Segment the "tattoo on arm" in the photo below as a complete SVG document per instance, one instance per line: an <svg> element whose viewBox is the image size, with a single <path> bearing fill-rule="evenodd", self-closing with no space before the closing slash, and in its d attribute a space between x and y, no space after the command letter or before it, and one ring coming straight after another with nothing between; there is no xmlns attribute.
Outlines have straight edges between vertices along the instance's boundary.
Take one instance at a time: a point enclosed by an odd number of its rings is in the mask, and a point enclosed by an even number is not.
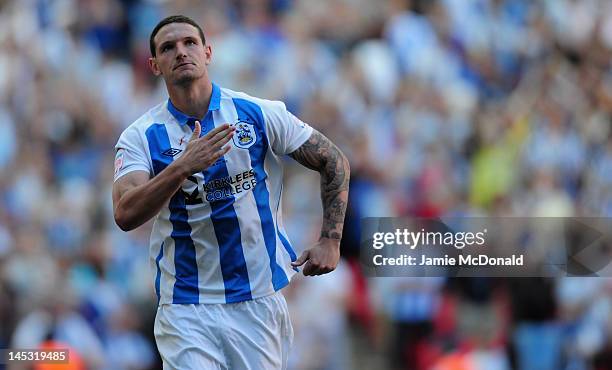
<svg viewBox="0 0 612 370"><path fill-rule="evenodd" d="M350 169L348 161L342 152L327 138L316 130L314 130L310 138L294 152L290 153L291 157L304 166L321 173L321 194L324 214L321 237L337 239L341 239L348 198L348 193L350 173Z"/></svg>

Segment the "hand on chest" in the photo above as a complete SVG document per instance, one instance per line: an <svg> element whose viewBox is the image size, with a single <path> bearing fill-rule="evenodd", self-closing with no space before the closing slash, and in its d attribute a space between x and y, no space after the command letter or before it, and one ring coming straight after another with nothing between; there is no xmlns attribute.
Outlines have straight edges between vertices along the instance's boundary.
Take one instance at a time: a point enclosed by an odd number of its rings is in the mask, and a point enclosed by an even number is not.
<svg viewBox="0 0 612 370"><path fill-rule="evenodd" d="M184 182L181 190L185 197L187 204L199 204L205 202L214 202L238 198L255 188L258 182L264 180L266 176L263 170L263 164L266 151L264 135L253 120L236 118L233 124L236 128L234 135L226 145L232 146L229 152L203 171L192 175ZM183 155L191 133L188 127L178 139L176 144ZM202 136L213 129L212 119L202 125ZM226 117L218 117L220 122L227 122Z"/></svg>

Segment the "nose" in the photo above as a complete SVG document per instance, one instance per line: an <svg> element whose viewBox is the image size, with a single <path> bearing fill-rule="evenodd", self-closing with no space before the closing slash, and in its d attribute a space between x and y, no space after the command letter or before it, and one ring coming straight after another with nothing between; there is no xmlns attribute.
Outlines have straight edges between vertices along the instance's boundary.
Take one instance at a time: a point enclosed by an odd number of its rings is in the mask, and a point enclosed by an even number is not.
<svg viewBox="0 0 612 370"><path fill-rule="evenodd" d="M176 47L177 51L176 56L177 59L182 59L187 56L186 47L181 43L177 43Z"/></svg>

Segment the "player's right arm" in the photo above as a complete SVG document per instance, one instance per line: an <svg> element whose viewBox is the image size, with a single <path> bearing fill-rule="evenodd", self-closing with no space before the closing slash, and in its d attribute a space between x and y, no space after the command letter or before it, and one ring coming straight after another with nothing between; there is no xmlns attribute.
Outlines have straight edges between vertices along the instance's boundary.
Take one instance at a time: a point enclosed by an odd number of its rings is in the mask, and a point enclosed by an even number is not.
<svg viewBox="0 0 612 370"><path fill-rule="evenodd" d="M165 206L187 178L194 173L202 171L214 163L222 156L228 152L231 146L224 146L232 138L235 128L227 124L221 125L212 130L206 135L200 138L201 126L197 121L192 136L182 156L173 162L156 176L151 179L148 172L140 170L130 172L122 176L114 182L112 190L114 218L117 225L124 231L133 230L146 222L157 214Z"/></svg>

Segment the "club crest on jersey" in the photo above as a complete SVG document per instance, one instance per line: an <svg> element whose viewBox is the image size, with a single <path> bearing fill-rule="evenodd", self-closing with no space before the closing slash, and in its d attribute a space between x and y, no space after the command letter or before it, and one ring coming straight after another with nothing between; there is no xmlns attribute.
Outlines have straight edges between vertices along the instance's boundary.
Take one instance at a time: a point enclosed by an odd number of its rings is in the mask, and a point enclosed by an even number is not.
<svg viewBox="0 0 612 370"><path fill-rule="evenodd" d="M236 129L233 139L234 145L240 148L246 149L252 146L256 141L256 135L254 125L242 120L237 121L234 125Z"/></svg>
<svg viewBox="0 0 612 370"><path fill-rule="evenodd" d="M124 160L124 149L119 149L116 154L115 158L114 167L114 175L117 175L122 168L123 168Z"/></svg>

